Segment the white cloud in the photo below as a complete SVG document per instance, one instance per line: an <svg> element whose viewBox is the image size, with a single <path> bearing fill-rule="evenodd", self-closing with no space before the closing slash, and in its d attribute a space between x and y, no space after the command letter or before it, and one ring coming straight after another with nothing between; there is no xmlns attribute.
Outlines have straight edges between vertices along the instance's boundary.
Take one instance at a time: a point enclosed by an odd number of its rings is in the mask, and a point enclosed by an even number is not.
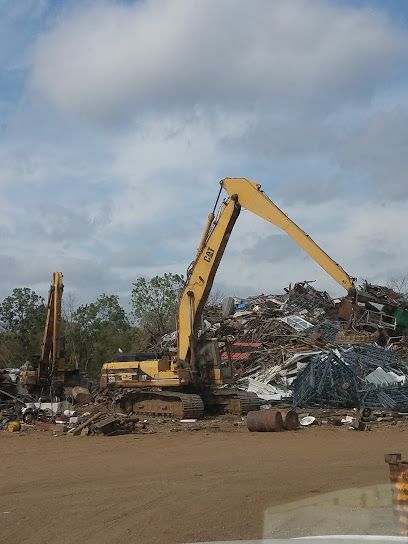
<svg viewBox="0 0 408 544"><path fill-rule="evenodd" d="M391 106L373 113L356 127L348 133L337 148L336 159L341 166L356 171L363 180L372 181L376 189L375 196L384 200L406 198L408 197L408 107L404 104Z"/></svg>
<svg viewBox="0 0 408 544"><path fill-rule="evenodd" d="M197 209L201 209L200 200L216 197L211 195L217 190L217 181L228 174L228 163L234 164L236 169L239 161L233 160L230 152L219 152L219 140L231 134L240 121L221 114L208 120L202 112L191 115L170 114L150 117L144 124L131 127L123 134L113 140L112 154L113 158L109 171L113 179L119 180L120 188L112 197L111 203L112 209L109 227L115 229L134 226L158 224L158 220L164 223L167 218L177 221L180 216L190 220L197 215Z"/></svg>
<svg viewBox="0 0 408 544"><path fill-rule="evenodd" d="M0 142L0 224L2 243L0 296L19 283L46 289L52 269L62 269L68 290L77 291L82 302L104 291L129 296L132 281L140 274L151 275L167 271L184 272L194 255L206 217L218 192L218 180L224 177L246 177L259 181L274 200L351 274L382 281L406 269L406 245L402 228L406 182L407 103L403 79L394 78L405 62L408 33L378 11L329 1L182 1L146 0L133 3L91 2L72 4L58 12L48 31L39 30L30 52L32 68L23 100L15 105ZM336 285L323 271L272 226L247 213L241 215L215 281L238 293L278 291L289 282L316 278L319 286L336 292ZM382 208L374 199L380 197L388 205Z"/></svg>
<svg viewBox="0 0 408 544"><path fill-rule="evenodd" d="M72 172L72 156L66 151L53 145L51 141L43 145L39 145L26 142L12 142L5 144L0 148L0 159L2 163L0 171L0 185L9 185L17 183L21 185L44 185L52 181L57 176L61 178Z"/></svg>
<svg viewBox="0 0 408 544"><path fill-rule="evenodd" d="M357 9L320 0L313 2L302 0L283 2L230 0L184 1L146 0L129 5L110 2L86 4L78 7L39 39L33 54L33 85L47 96L62 110L87 118L105 121L121 117L139 117L147 109L159 112L164 108L188 108L197 104L241 108L265 107L271 109L304 107L305 100L310 105L332 109L340 102L365 100L392 75L397 64L402 61L407 51L407 35L383 15L370 9Z"/></svg>

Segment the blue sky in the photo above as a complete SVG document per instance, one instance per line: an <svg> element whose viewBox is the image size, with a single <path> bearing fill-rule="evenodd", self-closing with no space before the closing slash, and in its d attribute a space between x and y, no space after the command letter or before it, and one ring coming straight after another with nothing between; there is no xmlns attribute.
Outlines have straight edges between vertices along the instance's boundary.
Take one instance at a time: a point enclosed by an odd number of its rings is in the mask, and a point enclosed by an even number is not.
<svg viewBox="0 0 408 544"><path fill-rule="evenodd" d="M402 1L306 1L178 0L102 1L0 0L0 299L17 286L30 286L44 295L53 269L63 271L67 290L83 303L103 292L119 294L124 301L128 300L132 282L140 275L150 276L168 271L184 273L193 256L204 222L218 191L218 180L224 177L246 177L260 182L268 195L353 276L385 283L391 278L406 275L408 243L404 228L408 195L408 102L407 95L408 5ZM341 295L341 289L281 233L244 211L232 236L217 277L217 285L227 293L246 295L261 292L278 292L290 282L315 278L319 287Z"/></svg>

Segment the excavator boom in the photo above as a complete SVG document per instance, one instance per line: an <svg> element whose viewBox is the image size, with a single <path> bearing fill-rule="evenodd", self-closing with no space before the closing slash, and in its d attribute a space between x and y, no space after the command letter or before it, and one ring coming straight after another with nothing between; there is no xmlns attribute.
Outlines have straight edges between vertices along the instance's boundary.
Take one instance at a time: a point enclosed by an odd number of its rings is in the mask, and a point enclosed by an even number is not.
<svg viewBox="0 0 408 544"><path fill-rule="evenodd" d="M206 239L201 241L201 248L190 270L186 285L179 302L178 315L178 359L186 361L191 345L192 349L189 359L194 369L196 353L195 348L197 336L197 331L200 325L200 317L214 280L215 275L227 244L231 232L241 209L235 198L231 198L222 206L219 214L208 233Z"/></svg>
<svg viewBox="0 0 408 544"><path fill-rule="evenodd" d="M47 314L41 349L41 356L38 371L39 381L47 383L51 377L61 372L61 359L60 355L61 347L61 311L63 287L63 276L61 272L54 272L52 281L49 292L47 307Z"/></svg>
<svg viewBox="0 0 408 544"><path fill-rule="evenodd" d="M340 285L350 292L354 290L353 279L298 226L263 193L259 184L243 178L226 178L219 183L229 196L223 203L217 216L210 214L207 224L198 249L195 261L191 265L185 287L179 301L178 316L178 360L189 362L193 373L197 371L196 360L196 343L201 321L202 312L213 284L214 278L234 225L242 207L273 224L285 232L307 253Z"/></svg>

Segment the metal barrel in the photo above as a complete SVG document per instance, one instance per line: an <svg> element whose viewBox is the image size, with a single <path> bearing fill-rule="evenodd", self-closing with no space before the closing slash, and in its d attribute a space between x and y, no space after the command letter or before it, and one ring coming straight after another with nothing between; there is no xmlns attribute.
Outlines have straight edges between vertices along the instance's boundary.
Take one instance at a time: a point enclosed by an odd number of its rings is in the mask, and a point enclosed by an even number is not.
<svg viewBox="0 0 408 544"><path fill-rule="evenodd" d="M298 415L296 411L292 409L283 409L285 410L281 410L281 412L283 419L283 423L284 429L289 430L297 430L299 427L299 422Z"/></svg>
<svg viewBox="0 0 408 544"><path fill-rule="evenodd" d="M385 457L385 461L389 464L390 478L392 489L394 511L398 517L400 528L400 536L408 536L408 462L401 460L401 454L387 454Z"/></svg>
<svg viewBox="0 0 408 544"><path fill-rule="evenodd" d="M251 411L247 413L247 427L249 431L254 432L275 432L282 431L283 425L282 415L280 411L276 409L271 410Z"/></svg>

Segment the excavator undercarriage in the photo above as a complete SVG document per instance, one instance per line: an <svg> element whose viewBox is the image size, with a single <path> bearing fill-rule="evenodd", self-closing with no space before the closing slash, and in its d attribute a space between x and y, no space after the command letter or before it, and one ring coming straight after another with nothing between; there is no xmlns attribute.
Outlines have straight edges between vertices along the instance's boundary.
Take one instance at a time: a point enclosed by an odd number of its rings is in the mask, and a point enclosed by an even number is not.
<svg viewBox="0 0 408 544"><path fill-rule="evenodd" d="M130 414L137 414L153 416L162 416L182 418L201 418L204 412L204 405L203 401L199 395L168 391L127 390L123 394L117 401L119 408L124 412Z"/></svg>
<svg viewBox="0 0 408 544"><path fill-rule="evenodd" d="M119 408L126 413L154 416L164 416L185 419L198 419L202 417L205 411L209 413L228 413L245 415L249 411L259 409L260 401L255 394L233 389L224 389L205 392L201 395L174 391L156 391L136 390L132 389L124 392L117 401Z"/></svg>

